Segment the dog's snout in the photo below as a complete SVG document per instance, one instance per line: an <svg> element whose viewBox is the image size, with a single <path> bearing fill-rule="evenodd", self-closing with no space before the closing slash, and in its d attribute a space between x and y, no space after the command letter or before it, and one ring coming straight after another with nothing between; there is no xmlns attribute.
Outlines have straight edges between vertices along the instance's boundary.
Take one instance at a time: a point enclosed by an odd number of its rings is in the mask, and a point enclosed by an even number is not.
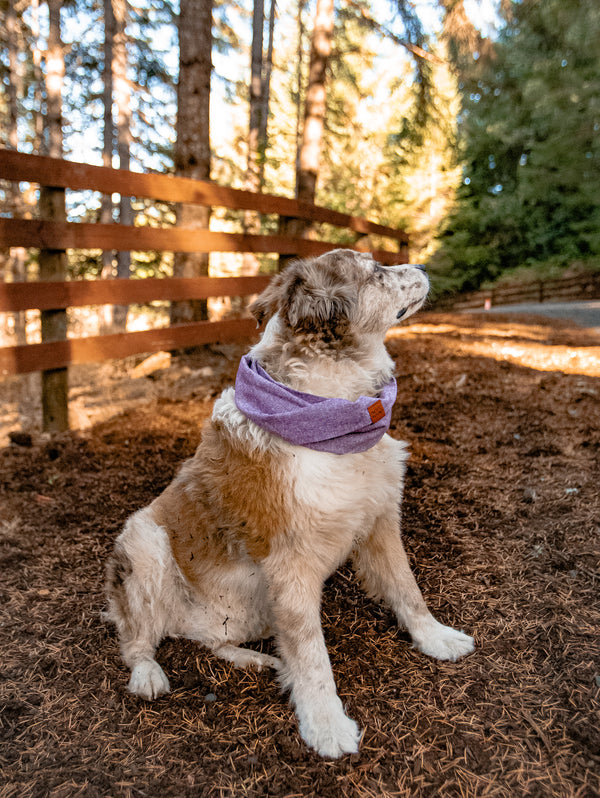
<svg viewBox="0 0 600 798"><path fill-rule="evenodd" d="M423 272L426 272L427 270L425 265L423 264L411 264L413 267Z"/></svg>

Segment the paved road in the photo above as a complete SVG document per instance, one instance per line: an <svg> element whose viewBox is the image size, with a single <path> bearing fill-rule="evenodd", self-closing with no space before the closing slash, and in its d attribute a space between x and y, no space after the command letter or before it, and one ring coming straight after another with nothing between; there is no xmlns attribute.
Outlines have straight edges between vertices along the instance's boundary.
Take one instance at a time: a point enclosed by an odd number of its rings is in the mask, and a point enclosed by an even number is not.
<svg viewBox="0 0 600 798"><path fill-rule="evenodd" d="M584 301L545 303L527 303L511 305L493 306L489 312L503 313L508 312L531 313L551 317L571 320L584 327L600 332L600 300L588 300Z"/></svg>

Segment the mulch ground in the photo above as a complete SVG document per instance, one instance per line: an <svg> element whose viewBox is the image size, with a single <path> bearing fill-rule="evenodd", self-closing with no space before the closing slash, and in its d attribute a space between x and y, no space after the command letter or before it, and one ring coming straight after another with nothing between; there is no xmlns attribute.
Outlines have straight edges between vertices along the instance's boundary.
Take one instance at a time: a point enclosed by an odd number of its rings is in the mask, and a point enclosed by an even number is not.
<svg viewBox="0 0 600 798"><path fill-rule="evenodd" d="M323 609L324 628L339 692L350 713L364 730L360 754L326 762L304 748L285 696L281 696L272 673L240 672L188 641L166 641L157 656L169 677L174 692L150 704L128 694L114 630L101 621L103 564L125 518L164 488L184 457L192 454L215 393L235 376L236 358L230 358L213 377L201 377L202 356L197 357L195 396L163 395L87 430L0 449L0 797L7 798L93 796L443 796L598 796L600 790L600 341L566 323L504 317L423 315L389 339L390 350L398 362L399 392L391 433L410 442L412 450L404 504L404 538L416 575L430 606L439 619L476 635L477 652L456 664L436 662L413 650L387 609L368 600L357 587L350 569L344 566L326 585Z"/></svg>

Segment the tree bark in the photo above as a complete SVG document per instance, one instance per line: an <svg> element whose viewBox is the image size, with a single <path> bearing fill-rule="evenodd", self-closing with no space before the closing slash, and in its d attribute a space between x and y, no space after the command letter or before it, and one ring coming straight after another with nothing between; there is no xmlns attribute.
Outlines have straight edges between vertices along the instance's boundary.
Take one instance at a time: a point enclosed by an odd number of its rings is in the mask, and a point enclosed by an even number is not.
<svg viewBox="0 0 600 798"><path fill-rule="evenodd" d="M251 59L251 73L249 99L250 103L248 145L248 151L246 177L246 189L256 192L260 190L260 177L259 166L261 158L260 145L260 132L262 128L263 102L263 39L264 17L264 0L254 0L252 34Z"/></svg>
<svg viewBox="0 0 600 798"><path fill-rule="evenodd" d="M212 67L212 0L181 0L179 19L179 78L177 90L177 140L175 150L175 171L177 175L195 179L210 180L210 83ZM178 277L195 277L209 274L209 256L202 253L176 253L174 260L174 275ZM208 319L207 300L174 301L171 305L171 323ZM182 227L205 229L209 226L210 208L187 204L177 207L177 224Z"/></svg>
<svg viewBox="0 0 600 798"><path fill-rule="evenodd" d="M48 47L46 55L46 83L45 148L48 155L55 157L62 157L62 92L64 77L64 51L61 38L60 11L62 4L59 0L48 0L49 25L48 30ZM59 432L68 429L68 379L66 367L42 372L42 406L44 431ZM66 276L66 252L62 250L40 250L39 263L39 280L64 280ZM40 191L40 209L42 218L62 221L66 220L64 188L43 187ZM67 331L67 316L65 310L41 311L41 323L42 341L65 340Z"/></svg>
<svg viewBox="0 0 600 798"><path fill-rule="evenodd" d="M262 96L262 106L258 139L260 156L259 161L259 185L261 191L264 186L266 153L268 145L268 122L270 102L270 91L272 67L273 63L274 35L276 9L276 0L271 0L269 16L267 52L266 59L264 65Z"/></svg>
<svg viewBox="0 0 600 798"><path fill-rule="evenodd" d="M250 78L249 93L249 120L247 162L245 180L245 189L256 193L261 191L261 164L264 157L264 144L260 138L263 127L264 95L263 65L264 0L254 0L253 10ZM245 211L243 218L243 229L246 234L259 234L261 229L261 219L259 213L252 211ZM258 273L260 265L258 258L252 253L247 252L243 254L242 269L242 275L252 275ZM242 300L241 307L246 303Z"/></svg>
<svg viewBox="0 0 600 798"><path fill-rule="evenodd" d="M329 58L331 53L334 27L334 0L317 0L311 43L309 70L305 100L305 108L301 142L297 152L296 185L296 196L298 200L312 204L315 200L316 188L323 138L326 109L326 77ZM300 237L304 235L309 226L305 221L296 219L285 219L280 221L280 232L285 235ZM279 256L279 268L283 269L292 258L288 256ZM298 9L300 44L302 37L302 6L300 3ZM301 51L299 47L299 74L301 74Z"/></svg>
<svg viewBox="0 0 600 798"><path fill-rule="evenodd" d="M297 199L314 204L323 137L326 108L326 76L329 57L331 53L334 27L334 0L317 0L314 24L311 40L311 50L305 106L304 122L297 177Z"/></svg>
<svg viewBox="0 0 600 798"><path fill-rule="evenodd" d="M32 0L31 5L31 20L30 25L33 39L32 64L33 62L35 122L34 152L41 148L44 130L44 120L42 111L43 101L43 88L44 80L42 66L42 52L39 45L40 41L40 31L39 21L40 5L39 0Z"/></svg>
<svg viewBox="0 0 600 798"><path fill-rule="evenodd" d="M8 108L8 145L10 149L18 150L18 96L23 93L22 80L22 72L19 64L18 53L18 44L21 37L19 22L14 0L10 1L8 5L6 16L6 24L8 36L8 83L6 92ZM8 253L5 281L22 282L26 279L26 250L22 247L11 247ZM12 320L16 344L26 344L26 314L22 311L6 315ZM22 197L18 183L12 181L9 186L8 195L11 213L16 218L22 217L23 205Z"/></svg>
<svg viewBox="0 0 600 798"><path fill-rule="evenodd" d="M131 90L127 73L128 67L126 26L128 13L126 0L113 0L112 5L115 24L115 30L113 46L113 68L114 96L117 112L116 132L117 136L117 151L120 169L130 170L131 115ZM120 250L117 254L117 277L121 279L129 279L131 270L131 252ZM119 219L121 224L133 225L133 214L131 197L121 195L119 206ZM126 329L128 306L115 306L113 313L114 326L118 329Z"/></svg>
<svg viewBox="0 0 600 798"><path fill-rule="evenodd" d="M104 37L103 52L104 56L103 73L103 143L102 160L104 166L111 167L114 147L114 125L112 108L114 95L113 78L113 56L115 29L115 19L111 0L104 0L103 4L104 14ZM113 221L113 208L112 195L102 195L100 215L100 223L108 224ZM113 269L114 251L105 249L102 253L102 278L109 279L113 277ZM100 327L102 332L108 332L113 326L113 305L105 305L101 310Z"/></svg>
<svg viewBox="0 0 600 798"><path fill-rule="evenodd" d="M295 146L296 150L295 155L296 187L297 189L299 170L300 172L300 152L302 144L302 110L304 46L305 29L303 17L306 7L307 0L298 0L297 5L297 24L298 28L297 37L296 93L296 115Z"/></svg>

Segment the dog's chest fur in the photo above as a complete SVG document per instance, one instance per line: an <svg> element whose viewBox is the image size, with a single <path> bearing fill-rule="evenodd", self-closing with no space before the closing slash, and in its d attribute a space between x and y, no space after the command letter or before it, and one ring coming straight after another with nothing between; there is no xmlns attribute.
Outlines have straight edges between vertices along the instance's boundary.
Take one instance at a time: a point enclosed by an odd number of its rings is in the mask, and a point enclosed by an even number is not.
<svg viewBox="0 0 600 798"><path fill-rule="evenodd" d="M339 530L340 539L351 538L351 543L359 539L370 530L376 518L398 504L399 492L402 482L407 456L405 444L386 436L379 443L367 452L340 456L299 448L294 453L293 465L294 475L294 499L313 519L314 523Z"/></svg>
<svg viewBox="0 0 600 798"><path fill-rule="evenodd" d="M407 456L405 444L386 436L374 447L364 452L340 456L291 445L269 434L248 420L236 407L233 391L226 391L214 406L213 421L220 434L213 437L213 445L230 450L227 467L219 478L230 486L225 492L221 481L221 495L228 495L234 515L245 518L240 534L245 537L250 556L266 555L279 537L300 536L304 545L317 545L324 540L338 553L339 562L346 558L354 543L369 531L377 517L398 505ZM259 547L249 538L255 525L262 531ZM258 474L245 492L243 487L248 471ZM232 473L232 462L247 464L239 473ZM255 521L248 518L248 504L250 504Z"/></svg>
<svg viewBox="0 0 600 798"><path fill-rule="evenodd" d="M405 444L386 436L374 447L362 453L341 456L290 445L259 428L236 408L233 390L229 389L216 402L210 424L205 428L202 441L193 459L185 463L174 483L153 503L157 518L168 531L172 550L180 569L192 587L199 588L212 568L227 571L240 556L258 564L274 550L287 546L295 539L297 545L313 552L319 551L333 569L347 558L354 546L371 529L376 518L398 506L407 455Z"/></svg>

